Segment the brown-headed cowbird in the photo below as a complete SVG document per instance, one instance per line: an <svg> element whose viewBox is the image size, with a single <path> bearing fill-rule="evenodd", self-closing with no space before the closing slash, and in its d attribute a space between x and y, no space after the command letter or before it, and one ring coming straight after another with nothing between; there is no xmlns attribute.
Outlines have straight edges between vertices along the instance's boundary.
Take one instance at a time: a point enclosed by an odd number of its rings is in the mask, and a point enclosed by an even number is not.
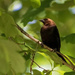
<svg viewBox="0 0 75 75"><path fill-rule="evenodd" d="M44 44L53 49L59 52L60 52L61 42L60 44L60 39L59 32L56 25L54 21L48 18L46 19L39 20L44 24L43 27L41 29L40 34L41 32L41 37L43 44ZM65 60L62 56L58 54L59 58L60 56L65 62Z"/></svg>

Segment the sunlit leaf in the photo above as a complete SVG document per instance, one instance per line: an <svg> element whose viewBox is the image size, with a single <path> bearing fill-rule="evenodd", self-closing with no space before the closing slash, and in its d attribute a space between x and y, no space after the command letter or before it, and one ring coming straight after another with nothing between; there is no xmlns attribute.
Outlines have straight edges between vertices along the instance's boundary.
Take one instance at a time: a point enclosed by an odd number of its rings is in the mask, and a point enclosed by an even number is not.
<svg viewBox="0 0 75 75"><path fill-rule="evenodd" d="M47 70L46 72L44 69L43 73L46 75L52 75L52 71Z"/></svg>
<svg viewBox="0 0 75 75"><path fill-rule="evenodd" d="M64 75L60 73L55 70L56 71L52 71L52 75Z"/></svg>
<svg viewBox="0 0 75 75"><path fill-rule="evenodd" d="M75 58L70 56L69 57L71 58L71 62L74 63L75 63Z"/></svg>
<svg viewBox="0 0 75 75"><path fill-rule="evenodd" d="M31 5L35 8L37 8L41 6L41 4L40 0L29 0L31 1Z"/></svg>
<svg viewBox="0 0 75 75"><path fill-rule="evenodd" d="M33 70L33 75L42 75L40 71L36 70Z"/></svg>
<svg viewBox="0 0 75 75"><path fill-rule="evenodd" d="M50 57L48 56L44 53L39 52L39 54L43 55L50 63L51 65L52 63Z"/></svg>
<svg viewBox="0 0 75 75"><path fill-rule="evenodd" d="M61 71L68 72L72 71L73 70L65 65L61 66L60 67Z"/></svg>

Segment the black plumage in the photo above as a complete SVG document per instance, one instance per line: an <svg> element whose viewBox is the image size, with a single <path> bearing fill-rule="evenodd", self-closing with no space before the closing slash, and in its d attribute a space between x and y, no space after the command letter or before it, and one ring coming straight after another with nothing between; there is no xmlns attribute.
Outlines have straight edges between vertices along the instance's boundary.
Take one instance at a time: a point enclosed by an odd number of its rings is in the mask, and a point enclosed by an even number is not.
<svg viewBox="0 0 75 75"><path fill-rule="evenodd" d="M44 19L39 21L43 22L44 25L43 26L41 29L40 34L41 32L41 38L43 43L49 47L58 51L59 53L60 51L61 44L60 39L59 32L56 25L54 21L48 18L49 19ZM65 62L65 60L62 56L58 54L59 58L60 56Z"/></svg>

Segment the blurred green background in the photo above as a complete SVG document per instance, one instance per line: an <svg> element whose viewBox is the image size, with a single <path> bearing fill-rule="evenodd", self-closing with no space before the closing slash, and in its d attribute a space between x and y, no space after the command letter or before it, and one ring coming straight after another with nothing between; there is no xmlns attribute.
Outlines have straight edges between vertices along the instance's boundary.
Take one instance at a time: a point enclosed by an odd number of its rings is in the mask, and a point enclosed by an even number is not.
<svg viewBox="0 0 75 75"><path fill-rule="evenodd" d="M34 63L32 67L33 69L33 75L75 75L75 72L74 72L68 67L64 65L62 65L61 59L54 53L50 52L45 49L44 49L34 42L25 36L21 33L19 31L15 26L15 22L16 23L21 27L28 33L35 38L41 41L40 32L40 30L43 24L39 22L40 19L49 18L53 20L56 24L60 34L61 40L61 52L67 56L68 56L71 61L75 64L75 0L0 0L0 75L30 75L30 66L31 62L30 58L31 58L33 53L36 52L35 55L35 59L34 57L35 62L41 66L42 68L40 68ZM45 69L48 70L48 71L43 70ZM43 67L44 69L42 69ZM26 44L23 44L24 43Z"/></svg>

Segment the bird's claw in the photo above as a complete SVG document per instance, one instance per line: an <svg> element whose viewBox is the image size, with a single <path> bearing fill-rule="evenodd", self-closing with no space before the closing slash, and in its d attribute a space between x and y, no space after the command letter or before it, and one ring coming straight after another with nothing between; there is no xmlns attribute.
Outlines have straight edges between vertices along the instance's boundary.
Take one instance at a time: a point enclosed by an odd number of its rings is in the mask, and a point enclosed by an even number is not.
<svg viewBox="0 0 75 75"><path fill-rule="evenodd" d="M52 50L54 50L55 53L57 50L56 48Z"/></svg>
<svg viewBox="0 0 75 75"><path fill-rule="evenodd" d="M41 43L41 47L44 47L42 41Z"/></svg>

